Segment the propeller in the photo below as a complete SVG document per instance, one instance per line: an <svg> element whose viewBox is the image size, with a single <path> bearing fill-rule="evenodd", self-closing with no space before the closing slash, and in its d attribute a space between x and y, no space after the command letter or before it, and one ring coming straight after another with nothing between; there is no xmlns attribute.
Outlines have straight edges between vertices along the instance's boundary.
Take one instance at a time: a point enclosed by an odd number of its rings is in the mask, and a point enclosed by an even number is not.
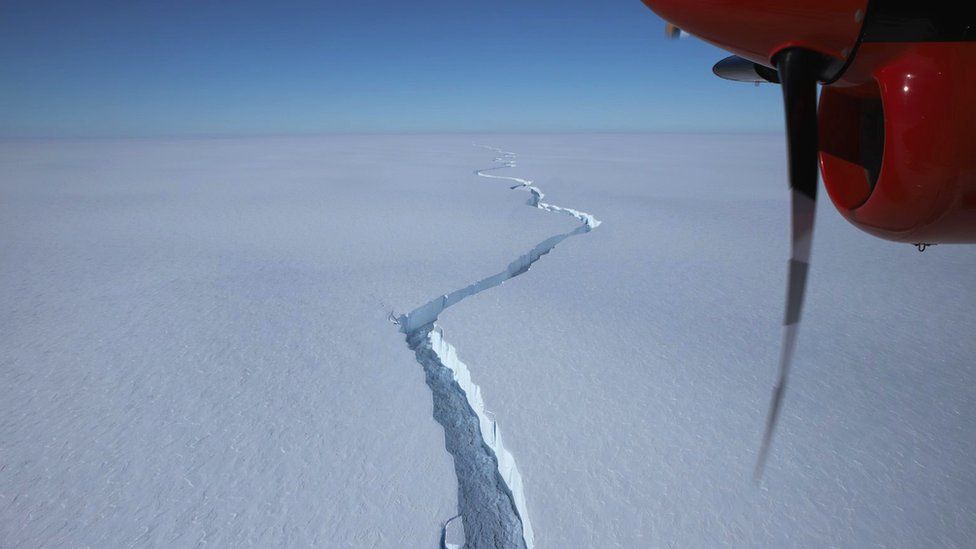
<svg viewBox="0 0 976 549"><path fill-rule="evenodd" d="M782 402L794 353L808 275L815 218L818 172L817 84L827 66L822 54L799 48L791 48L778 53L774 59L777 75L782 87L785 112L789 167L789 181L791 192L791 255L788 265L788 276L783 339L777 380L773 390L769 411L755 471L756 481L761 478L782 406Z"/></svg>
<svg viewBox="0 0 976 549"><path fill-rule="evenodd" d="M721 60L714 65L712 70L715 75L727 80L743 82L753 82L758 83L762 82L779 83L779 76L776 70L753 62L738 56L732 55Z"/></svg>

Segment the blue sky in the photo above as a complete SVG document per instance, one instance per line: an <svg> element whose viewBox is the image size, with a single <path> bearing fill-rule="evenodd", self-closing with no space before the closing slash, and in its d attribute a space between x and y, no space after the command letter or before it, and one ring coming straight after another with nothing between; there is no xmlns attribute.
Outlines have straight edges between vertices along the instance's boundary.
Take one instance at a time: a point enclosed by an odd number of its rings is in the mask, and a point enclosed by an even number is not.
<svg viewBox="0 0 976 549"><path fill-rule="evenodd" d="M778 87L728 83L713 76L709 67L726 53L696 40L665 41L662 21L636 0L429 1L415 2L380 0L296 2L121 1L115 2L5 0L0 7L0 134L7 137L300 134L342 132L546 132L579 131L757 132L781 131L782 117Z"/></svg>

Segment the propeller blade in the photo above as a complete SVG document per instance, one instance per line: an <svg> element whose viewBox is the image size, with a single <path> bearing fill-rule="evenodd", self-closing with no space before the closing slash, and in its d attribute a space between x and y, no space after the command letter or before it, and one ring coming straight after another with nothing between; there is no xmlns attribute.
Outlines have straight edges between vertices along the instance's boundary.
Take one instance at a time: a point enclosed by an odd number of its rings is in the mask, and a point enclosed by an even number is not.
<svg viewBox="0 0 976 549"><path fill-rule="evenodd" d="M791 195L791 257L789 261L784 331L777 382L773 390L771 402L755 472L756 481L761 478L778 418L794 352L808 274L815 217L818 171L817 84L824 64L821 54L793 47L776 56L776 65L782 88L785 111Z"/></svg>
<svg viewBox="0 0 976 549"><path fill-rule="evenodd" d="M761 82L780 83L779 76L776 70L758 64L738 56L732 55L721 60L714 65L712 70L715 75L728 80L743 82Z"/></svg>

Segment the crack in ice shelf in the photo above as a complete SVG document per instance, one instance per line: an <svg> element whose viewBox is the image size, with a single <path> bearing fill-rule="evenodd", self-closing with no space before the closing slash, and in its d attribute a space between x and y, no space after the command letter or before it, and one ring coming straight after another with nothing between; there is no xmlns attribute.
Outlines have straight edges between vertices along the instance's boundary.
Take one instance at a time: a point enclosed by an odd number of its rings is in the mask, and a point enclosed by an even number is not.
<svg viewBox="0 0 976 549"><path fill-rule="evenodd" d="M515 177L490 174L486 172L507 168L513 168L517 166L515 153L489 147L485 147L499 154L495 161L504 165L475 171L476 174L482 177L507 180L517 183L511 189L521 189L529 191L532 195L529 201L529 205L546 211L564 213L575 217L585 228L585 232L597 227L602 223L592 215L588 213L543 202L544 194L539 188L533 185L533 181Z"/></svg>
<svg viewBox="0 0 976 549"><path fill-rule="evenodd" d="M574 230L547 238L509 264L504 270L454 291L437 297L408 313L395 318L417 360L424 367L426 380L433 394L435 420L444 427L446 448L453 457L458 481L458 511L462 521L466 547L511 547L532 549L534 536L528 517L522 480L513 456L504 446L496 423L484 404L479 386L474 383L467 367L458 357L456 349L444 339L442 329L435 324L441 312L466 298L495 287L528 271L533 264L567 238L590 231L600 225L600 221L588 213L543 202L544 194L531 180L487 173L516 166L516 153L485 146L499 155L493 160L501 166L474 171L478 176L515 182L511 189L527 190L531 195L528 205L548 212L568 214L581 224ZM442 547L447 542L442 531Z"/></svg>

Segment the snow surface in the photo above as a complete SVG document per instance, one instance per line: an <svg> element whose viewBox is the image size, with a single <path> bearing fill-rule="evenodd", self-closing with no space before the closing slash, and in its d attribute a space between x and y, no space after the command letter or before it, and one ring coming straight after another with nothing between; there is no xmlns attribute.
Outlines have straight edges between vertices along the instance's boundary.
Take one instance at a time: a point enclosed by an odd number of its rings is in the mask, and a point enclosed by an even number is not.
<svg viewBox="0 0 976 549"><path fill-rule="evenodd" d="M9 141L0 143L0 547L213 546L437 547L443 524L458 513L458 474L436 417L424 370L391 319L504 271L528 251L558 235L573 234L587 212L603 223L561 241L527 270L438 311L435 347L466 368L460 384L481 390L461 400L490 410L517 465L534 547L966 546L976 532L973 247L935 246L921 255L908 246L875 240L845 223L824 199L819 214L808 300L787 401L761 486L751 476L777 362L787 255L787 194L782 136L538 135L538 136L345 136L237 140ZM500 166L475 142L515 152L518 165L481 173L517 179L480 178L476 171ZM545 189L545 199L508 190L514 180Z"/></svg>
<svg viewBox="0 0 976 549"><path fill-rule="evenodd" d="M970 546L976 529L976 364L976 293L973 289L976 249L969 246L938 246L920 254L912 246L879 241L853 228L824 200L819 211L808 299L791 380L763 482L756 487L752 474L777 365L788 253L788 206L782 136L552 136L497 136L491 143L518 153L519 166L506 174L533 179L555 202L589 211L603 222L598 229L565 242L515 281L468 299L442 314L438 323L481 388L482 396L506 434L506 446L519 463L536 547Z"/></svg>
<svg viewBox="0 0 976 549"><path fill-rule="evenodd" d="M515 253L573 225L570 220L539 216L510 194L481 184L471 170L487 161L485 152L454 136L413 138L374 136L264 140L4 142L0 147L0 310L5 324L0 336L0 545L4 547L240 546L437 547L441 524L457 513L457 483L423 372L388 317L392 308L424 302L445 288L460 287L509 262Z"/></svg>
<svg viewBox="0 0 976 549"><path fill-rule="evenodd" d="M444 426L447 449L453 456L459 484L458 515L463 523L460 543L476 547L506 547L534 549L533 534L526 507L524 487L516 462L505 446L493 413L485 405L478 385L472 379L466 365L458 358L456 349L444 340L436 321L443 312L465 299L493 289L511 279L526 273L538 261L564 240L586 233L599 226L600 221L590 214L544 202L544 193L528 179L488 173L497 170L517 167L516 153L482 146L498 154L493 161L500 165L474 171L479 177L516 182L509 190L527 190L531 197L527 204L542 211L568 214L580 223L575 229L545 239L515 259L503 270L464 287L436 297L405 314L391 318L406 336L408 344L423 367L434 399L434 416ZM445 524L444 538L450 525Z"/></svg>

